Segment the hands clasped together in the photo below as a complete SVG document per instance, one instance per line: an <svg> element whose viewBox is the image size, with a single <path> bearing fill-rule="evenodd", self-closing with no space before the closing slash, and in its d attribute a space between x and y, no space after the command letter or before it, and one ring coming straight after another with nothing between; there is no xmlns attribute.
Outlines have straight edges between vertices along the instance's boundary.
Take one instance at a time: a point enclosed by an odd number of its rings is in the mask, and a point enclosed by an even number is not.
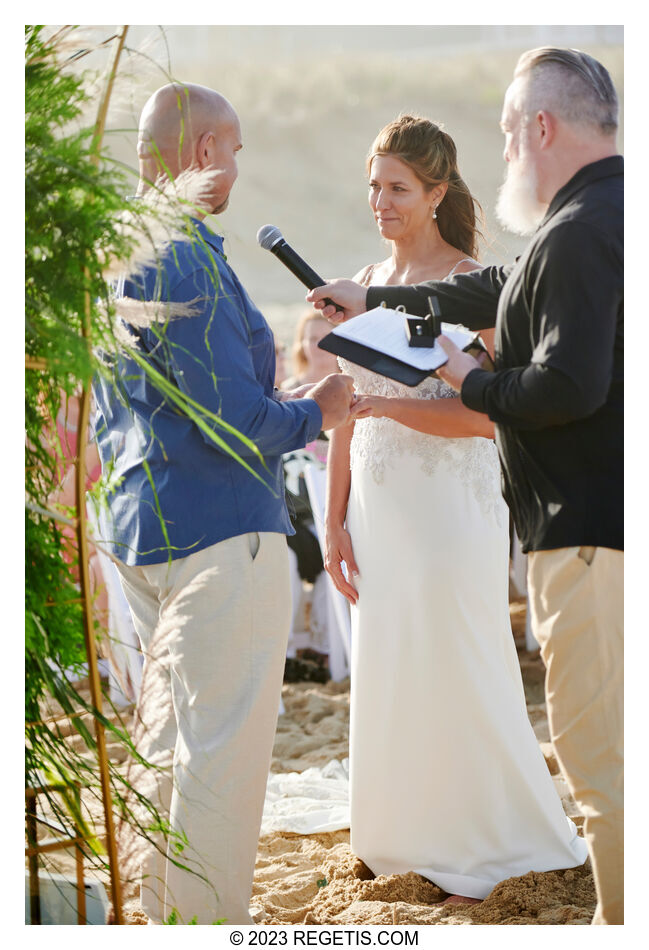
<svg viewBox="0 0 649 950"><path fill-rule="evenodd" d="M388 398L374 395L354 395L352 378L347 374L335 373L327 376L315 385L306 384L294 390L279 394L278 398L282 401L304 398L314 399L320 407L323 417L322 429L327 430L353 422L358 418L386 416Z"/></svg>

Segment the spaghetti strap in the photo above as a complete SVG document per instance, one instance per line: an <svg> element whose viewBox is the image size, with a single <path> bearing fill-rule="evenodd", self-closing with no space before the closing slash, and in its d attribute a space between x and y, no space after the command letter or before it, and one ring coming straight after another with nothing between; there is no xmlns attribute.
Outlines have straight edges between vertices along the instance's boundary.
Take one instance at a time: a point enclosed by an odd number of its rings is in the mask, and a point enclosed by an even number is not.
<svg viewBox="0 0 649 950"><path fill-rule="evenodd" d="M369 265L367 272L363 278L360 282L362 286L370 287L371 281L376 265L374 262L373 264Z"/></svg>
<svg viewBox="0 0 649 950"><path fill-rule="evenodd" d="M375 263L369 265L364 276L359 282L363 286L369 287L371 284L377 264ZM476 264L477 267L482 267L480 262L470 257L465 257L456 263L449 273L440 280L445 280L453 276L457 268L461 264L469 262Z"/></svg>
<svg viewBox="0 0 649 950"><path fill-rule="evenodd" d="M457 268L463 263L468 262L478 264L476 265L481 266L479 262L474 259L470 257L465 257L467 258L462 259L456 263L452 269L446 276L444 280L454 275Z"/></svg>

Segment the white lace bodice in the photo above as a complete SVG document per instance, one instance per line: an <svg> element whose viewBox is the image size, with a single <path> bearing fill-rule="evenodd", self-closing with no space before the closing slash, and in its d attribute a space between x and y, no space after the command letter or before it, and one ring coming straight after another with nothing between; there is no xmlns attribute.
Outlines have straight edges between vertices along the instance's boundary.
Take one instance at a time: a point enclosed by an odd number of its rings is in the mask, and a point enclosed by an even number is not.
<svg viewBox="0 0 649 950"><path fill-rule="evenodd" d="M500 522L502 518L502 499L500 485L500 468L496 446L493 441L485 438L449 438L421 433L388 418L370 418L356 420L350 451L350 465L352 472L362 469L370 473L378 485L382 483L386 466L396 468L400 457L406 453L419 457L423 473L432 477L441 464L461 483L470 486L485 515L494 512ZM426 399L440 399L457 397L456 391L437 377L428 377L415 387L407 386L339 357L338 362L341 370L353 377L355 392L390 397Z"/></svg>
<svg viewBox="0 0 649 950"><path fill-rule="evenodd" d="M440 465L451 472L454 478L471 489L485 514L495 513L500 524L502 504L500 485L500 468L496 446L491 440L484 438L449 438L421 433L391 419L370 417L356 421L350 448L350 465L352 472L363 469L371 475L377 484L382 484L386 467L397 468L400 457L407 453L415 456L420 460L423 473L432 477ZM406 386L339 357L341 370L353 377L355 392L392 397L435 399L456 397L457 393L440 379L428 377L415 387Z"/></svg>

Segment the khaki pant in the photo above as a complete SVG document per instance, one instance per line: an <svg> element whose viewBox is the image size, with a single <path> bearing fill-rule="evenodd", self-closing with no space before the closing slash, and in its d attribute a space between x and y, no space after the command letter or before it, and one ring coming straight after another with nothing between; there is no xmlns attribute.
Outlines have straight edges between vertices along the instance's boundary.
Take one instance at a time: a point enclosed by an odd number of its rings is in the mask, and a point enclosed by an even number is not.
<svg viewBox="0 0 649 950"><path fill-rule="evenodd" d="M533 628L546 668L546 696L551 736L559 764L577 804L584 815L584 831L590 853L598 899L593 924L623 924L623 552L604 548L573 547L530 553L528 563L528 587Z"/></svg>
<svg viewBox="0 0 649 950"><path fill-rule="evenodd" d="M145 655L142 716L154 736L141 750L146 758L163 749L174 749L173 779L159 781L156 803L164 815L168 810L172 829L186 835L188 844L177 859L197 871L198 875L176 867L171 844L168 854L154 850L143 866L142 907L154 922L164 922L175 908L181 923L211 924L223 918L230 924L250 924L249 904L264 799L279 708L291 608L286 540L283 534L253 533L232 538L170 563L119 568L123 587ZM146 706L149 652L155 630L166 632L170 665L159 680L167 693Z"/></svg>

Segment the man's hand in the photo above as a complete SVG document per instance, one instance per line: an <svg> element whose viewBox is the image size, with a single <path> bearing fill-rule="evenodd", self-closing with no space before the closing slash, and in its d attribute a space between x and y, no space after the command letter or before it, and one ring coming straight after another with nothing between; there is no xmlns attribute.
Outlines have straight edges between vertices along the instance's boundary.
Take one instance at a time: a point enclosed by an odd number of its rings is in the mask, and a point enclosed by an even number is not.
<svg viewBox="0 0 649 950"><path fill-rule="evenodd" d="M312 290L306 296L307 301L312 304L314 308L322 311L322 315L332 323L339 324L366 311L366 300L367 288L349 279L337 279ZM324 303L326 296L336 303L338 309Z"/></svg>
<svg viewBox="0 0 649 950"><path fill-rule="evenodd" d="M349 421L350 409L354 399L353 388L353 380L351 376L340 373L334 373L327 376L308 391L304 396L315 400L320 408L323 416L322 429L327 430Z"/></svg>
<svg viewBox="0 0 649 950"><path fill-rule="evenodd" d="M436 370L436 375L459 392L465 378L471 370L481 368L480 363L472 356L458 348L454 342L444 335L440 335L437 339L449 357L448 362Z"/></svg>
<svg viewBox="0 0 649 950"><path fill-rule="evenodd" d="M279 390L275 393L276 399L281 402L305 398L307 394L313 387L313 383L306 383L294 389L285 391Z"/></svg>

